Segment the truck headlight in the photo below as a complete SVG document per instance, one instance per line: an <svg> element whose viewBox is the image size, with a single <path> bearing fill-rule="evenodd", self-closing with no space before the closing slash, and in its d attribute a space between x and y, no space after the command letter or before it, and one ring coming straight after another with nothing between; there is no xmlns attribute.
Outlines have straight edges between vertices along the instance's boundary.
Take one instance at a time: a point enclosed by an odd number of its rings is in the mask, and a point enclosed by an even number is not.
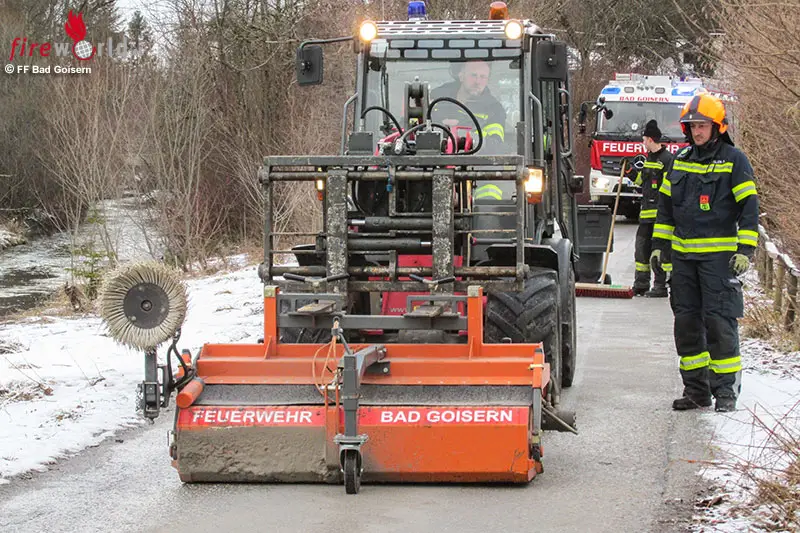
<svg viewBox="0 0 800 533"><path fill-rule="evenodd" d="M609 186L610 181L608 178L604 177L595 177L597 178L592 178L592 187L596 188L605 189Z"/></svg>

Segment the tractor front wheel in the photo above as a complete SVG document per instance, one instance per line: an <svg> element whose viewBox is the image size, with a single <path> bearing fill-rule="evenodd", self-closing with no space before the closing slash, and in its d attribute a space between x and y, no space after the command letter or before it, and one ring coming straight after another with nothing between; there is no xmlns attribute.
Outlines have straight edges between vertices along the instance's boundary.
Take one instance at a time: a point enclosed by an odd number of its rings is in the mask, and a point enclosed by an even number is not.
<svg viewBox="0 0 800 533"><path fill-rule="evenodd" d="M550 394L555 402L560 397L562 364L561 355L561 346L560 293L557 272L551 269L534 268L530 273L521 292L489 292L485 313L484 338L486 343L501 343L508 339L513 343L542 343L546 361L550 364Z"/></svg>

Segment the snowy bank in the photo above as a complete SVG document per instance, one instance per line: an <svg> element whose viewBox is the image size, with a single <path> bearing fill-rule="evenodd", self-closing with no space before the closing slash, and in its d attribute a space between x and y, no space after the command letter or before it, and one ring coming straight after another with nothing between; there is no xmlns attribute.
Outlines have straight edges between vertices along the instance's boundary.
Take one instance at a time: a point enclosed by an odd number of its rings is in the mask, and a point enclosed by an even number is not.
<svg viewBox="0 0 800 533"><path fill-rule="evenodd" d="M42 470L57 459L97 444L121 429L144 423L135 410L136 387L143 377L143 355L117 345L106 335L101 321L97 317L65 318L44 316L15 324L0 324L0 483L31 470ZM178 348L189 348L194 354L205 342L256 342L263 334L263 314L262 285L255 266L229 273L188 281L189 310Z"/></svg>
<svg viewBox="0 0 800 533"><path fill-rule="evenodd" d="M22 235L11 231L3 226L0 226L0 252L8 248L19 245L24 244L27 242L26 238Z"/></svg>
<svg viewBox="0 0 800 533"><path fill-rule="evenodd" d="M714 488L711 497L705 497L691 530L698 533L773 532L779 531L794 532L800 530L800 516L791 516L791 505L776 504L764 490L775 483L790 487L789 492L794 491L795 497L800 496L800 479L787 479L785 474L788 467L797 468L800 450L800 380L798 374L800 358L797 352L788 353L777 351L761 340L745 339L742 343L743 366L742 393L735 413L719 413L709 412L702 415L713 429L713 435L710 441L715 458L701 470L701 475L712 483ZM787 508L790 515L787 521Z"/></svg>

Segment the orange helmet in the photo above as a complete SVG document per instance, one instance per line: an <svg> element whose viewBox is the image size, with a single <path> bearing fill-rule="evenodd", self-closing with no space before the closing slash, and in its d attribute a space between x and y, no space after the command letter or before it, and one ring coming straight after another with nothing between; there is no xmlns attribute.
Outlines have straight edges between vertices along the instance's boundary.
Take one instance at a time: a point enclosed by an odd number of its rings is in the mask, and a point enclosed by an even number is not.
<svg viewBox="0 0 800 533"><path fill-rule="evenodd" d="M681 113L680 122L685 135L689 135L688 126L687 124L691 122L712 122L719 127L719 133L722 134L726 132L728 128L728 122L726 116L726 111L724 105L720 99L708 93L703 93L693 97L690 101L685 104Z"/></svg>

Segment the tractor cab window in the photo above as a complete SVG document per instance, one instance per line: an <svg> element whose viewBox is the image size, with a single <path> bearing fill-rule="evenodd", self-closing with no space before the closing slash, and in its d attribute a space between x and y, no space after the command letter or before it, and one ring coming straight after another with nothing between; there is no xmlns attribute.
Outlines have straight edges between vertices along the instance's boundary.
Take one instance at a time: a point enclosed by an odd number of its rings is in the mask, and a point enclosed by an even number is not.
<svg viewBox="0 0 800 533"><path fill-rule="evenodd" d="M665 141L681 142L684 136L680 127L679 119L683 104L677 103L631 102L607 102L606 107L613 112L612 118L606 118L603 113L599 114L597 133L632 140L640 140L646 124L649 120L654 119L658 122Z"/></svg>
<svg viewBox="0 0 800 533"><path fill-rule="evenodd" d="M461 137L472 136L473 147L478 142L476 119L483 135L483 144L478 153L482 155L513 154L517 152L515 126L520 116L521 79L518 60L510 59L450 60L394 58L384 57L371 57L368 64L366 81L367 91L366 106L378 105L387 109L402 123L405 112L404 91L406 83L417 82L428 83L430 103L440 97L453 98L464 104L473 115L474 119L458 105L444 101L434 104L432 114L432 121L449 127L454 134ZM380 112L370 112L366 118L367 129L373 132L376 140L390 136L393 130Z"/></svg>

